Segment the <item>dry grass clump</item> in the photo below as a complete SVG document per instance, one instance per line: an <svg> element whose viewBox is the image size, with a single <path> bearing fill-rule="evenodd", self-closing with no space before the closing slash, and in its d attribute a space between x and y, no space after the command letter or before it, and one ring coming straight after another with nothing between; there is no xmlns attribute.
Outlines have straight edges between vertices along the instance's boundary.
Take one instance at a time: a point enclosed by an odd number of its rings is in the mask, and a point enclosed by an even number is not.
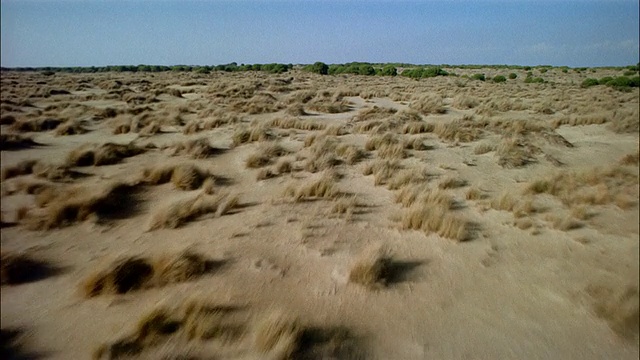
<svg viewBox="0 0 640 360"><path fill-rule="evenodd" d="M237 112L251 114L260 114L277 112L283 108L283 104L279 103L275 97L268 93L259 93L247 100L242 99L232 100L228 107Z"/></svg>
<svg viewBox="0 0 640 360"><path fill-rule="evenodd" d="M510 168L522 167L536 160L534 155L540 151L539 149L525 140L524 137L513 137L511 138L504 138L501 143L497 147L496 152L496 156L498 156L498 164L503 167Z"/></svg>
<svg viewBox="0 0 640 360"><path fill-rule="evenodd" d="M246 127L241 127L236 129L232 136L233 146L238 146L242 144L259 141L265 141L270 140L272 136L265 127L254 126L250 128Z"/></svg>
<svg viewBox="0 0 640 360"><path fill-rule="evenodd" d="M379 120L386 119L395 114L396 114L397 110L395 109L375 106L372 108L366 108L362 109L355 115L351 118L350 122L359 122L375 120Z"/></svg>
<svg viewBox="0 0 640 360"><path fill-rule="evenodd" d="M487 153L493 151L495 151L497 147L494 143L481 143L474 148L474 154L479 155Z"/></svg>
<svg viewBox="0 0 640 360"><path fill-rule="evenodd" d="M342 158L343 158L345 162L349 165L355 164L359 162L366 157L367 153L360 148L356 146L352 145L348 145L340 144L335 150L336 154Z"/></svg>
<svg viewBox="0 0 640 360"><path fill-rule="evenodd" d="M640 151L639 151L635 153L631 153L626 155L620 159L619 163L623 165L633 165L638 166L640 162Z"/></svg>
<svg viewBox="0 0 640 360"><path fill-rule="evenodd" d="M446 141L467 142L471 142L481 138L482 132L473 121L465 120L455 120L451 122L440 122L436 123L433 132L437 134L439 138Z"/></svg>
<svg viewBox="0 0 640 360"><path fill-rule="evenodd" d="M153 230L164 228L175 229L206 214L215 213L218 217L226 214L238 205L240 198L236 195L230 195L224 194L213 196L208 196L203 193L193 197L179 200L157 210L151 217L148 229Z"/></svg>
<svg viewBox="0 0 640 360"><path fill-rule="evenodd" d="M640 316L639 307L639 293L636 285L630 285L620 291L615 291L608 286L594 286L587 287L587 294L590 295L593 309L597 316L607 321L611 329L622 338L630 339L637 338L639 327Z"/></svg>
<svg viewBox="0 0 640 360"><path fill-rule="evenodd" d="M35 166L38 162L37 160L24 160L12 166L7 166L3 167L0 176L0 180L4 180L24 175L28 175L32 173Z"/></svg>
<svg viewBox="0 0 640 360"><path fill-rule="evenodd" d="M284 193L285 197L289 197L298 202L315 199L328 199L335 198L339 193L335 179L335 175L329 172L325 172L320 178L306 185L296 186L292 184L287 187Z"/></svg>
<svg viewBox="0 0 640 360"><path fill-rule="evenodd" d="M473 223L454 214L448 208L425 202L421 202L412 206L404 212L401 220L403 228L408 229L421 230L427 233L436 233L440 236L458 241L469 241L472 235L471 231Z"/></svg>
<svg viewBox="0 0 640 360"><path fill-rule="evenodd" d="M14 122L10 127L10 129L15 131L22 132L40 132L52 130L56 129L58 126L64 122L63 120L54 118L38 118L36 119L22 120Z"/></svg>
<svg viewBox="0 0 640 360"><path fill-rule="evenodd" d="M408 107L419 112L426 115L431 114L442 114L446 112L446 110L443 104L443 101L441 97L435 94L427 93L429 94L418 94L412 97Z"/></svg>
<svg viewBox="0 0 640 360"><path fill-rule="evenodd" d="M469 200L480 200L485 198L486 196L482 191L477 188L473 187L466 192L466 199Z"/></svg>
<svg viewBox="0 0 640 360"><path fill-rule="evenodd" d="M637 188L638 180L638 176L628 168L616 166L605 168L594 168L589 170L577 172L566 172L544 179L534 181L529 185L525 191L526 193L537 194L546 193L555 196L561 200L564 204L569 206L582 204L599 205L609 204L613 202L620 203L621 196L625 194L631 189Z"/></svg>
<svg viewBox="0 0 640 360"><path fill-rule="evenodd" d="M199 138L197 139L192 139L177 143L172 146L173 150L173 155L186 155L192 158L197 159L202 159L219 154L224 150L211 146L207 138Z"/></svg>
<svg viewBox="0 0 640 360"><path fill-rule="evenodd" d="M317 130L321 130L325 129L326 125L314 121L308 120L303 120L296 118L287 117L283 118L276 118L270 121L265 125L283 129L293 129L309 131Z"/></svg>
<svg viewBox="0 0 640 360"><path fill-rule="evenodd" d="M54 274L58 270L47 262L37 259L25 254L11 254L2 252L0 255L0 284L5 285L14 285L37 281Z"/></svg>
<svg viewBox="0 0 640 360"><path fill-rule="evenodd" d="M433 189L423 184L414 184L409 186L403 187L400 191L396 193L395 201L402 204L405 207L409 207L415 204L423 204L440 207L444 209L453 209L456 204L455 199L448 193L440 189Z"/></svg>
<svg viewBox="0 0 640 360"><path fill-rule="evenodd" d="M467 181L463 179L461 179L457 177L449 176L442 180L438 185L439 188L443 189L447 189L463 187L467 185Z"/></svg>
<svg viewBox="0 0 640 360"><path fill-rule="evenodd" d="M432 148L431 146L428 146L424 144L425 138L421 136L411 136L409 137L405 137L402 141L402 145L404 149L408 149L420 151L424 150L428 150Z"/></svg>
<svg viewBox="0 0 640 360"><path fill-rule="evenodd" d="M352 196L342 196L335 199L331 208L331 213L333 214L346 215L346 218L349 219L352 217L357 207L359 206L358 201L356 195Z"/></svg>
<svg viewBox="0 0 640 360"><path fill-rule="evenodd" d="M406 185L413 184L426 183L428 180L428 176L425 169L415 168L405 169L396 172L387 182L387 188L390 190L396 190L406 186Z"/></svg>
<svg viewBox="0 0 640 360"><path fill-rule="evenodd" d="M130 257L119 260L113 263L106 268L88 276L81 285L84 295L89 298L107 294L123 294L133 291L154 287L158 287L168 284L188 281L199 277L207 273L211 267L211 261L198 254L186 251L177 256L152 259L141 257Z"/></svg>
<svg viewBox="0 0 640 360"><path fill-rule="evenodd" d="M402 129L402 133L405 134L418 134L423 133L432 132L435 128L433 124L420 121L414 121L405 124Z"/></svg>
<svg viewBox="0 0 640 360"><path fill-rule="evenodd" d="M135 156L144 152L144 149L132 144L123 145L111 143L108 143L98 146L94 144L85 144L69 152L65 164L70 167L96 166L107 165L117 164L125 158Z"/></svg>
<svg viewBox="0 0 640 360"><path fill-rule="evenodd" d="M581 228L585 225L583 223L569 215L568 216L555 218L553 222L553 228L563 231L567 231L575 229Z"/></svg>
<svg viewBox="0 0 640 360"><path fill-rule="evenodd" d="M87 133L89 131L83 126L82 122L78 121L70 120L57 127L55 131L56 136L75 135Z"/></svg>
<svg viewBox="0 0 640 360"><path fill-rule="evenodd" d="M376 186L385 184L401 167L398 161L394 160L376 160L376 161L367 163L363 169L363 175L374 175L374 183Z"/></svg>
<svg viewBox="0 0 640 360"><path fill-rule="evenodd" d="M370 289L376 289L385 286L391 275L391 264L392 264L390 256L380 249L375 251L369 251L359 258L351 268L349 275L349 280L350 282L364 286Z"/></svg>
<svg viewBox="0 0 640 360"><path fill-rule="evenodd" d="M298 348L303 329L299 323L298 320L281 312L273 312L257 323L254 332L254 345L257 351L264 354L268 353L277 354L276 358L285 359L291 357Z"/></svg>
<svg viewBox="0 0 640 360"><path fill-rule="evenodd" d="M453 98L452 106L455 108L460 109L471 109L477 106L478 106L479 102L478 99L470 95L466 94L459 94Z"/></svg>
<svg viewBox="0 0 640 360"><path fill-rule="evenodd" d="M13 150L24 149L39 145L30 137L18 134L8 134L4 133L0 135L0 150Z"/></svg>
<svg viewBox="0 0 640 360"><path fill-rule="evenodd" d="M266 143L259 146L255 153L251 154L245 161L246 166L249 168L257 168L265 166L271 163L273 158L277 158L289 154L289 151L283 148L280 144L276 143Z"/></svg>
<svg viewBox="0 0 640 360"><path fill-rule="evenodd" d="M400 143L399 137L391 133L387 133L381 136L379 135L368 138L365 144L365 150L370 151L379 150L382 146L386 146L398 144Z"/></svg>
<svg viewBox="0 0 640 360"><path fill-rule="evenodd" d="M617 133L635 133L637 134L640 130L640 115L637 106L635 109L627 111L619 110L614 111L609 127L613 131Z"/></svg>
<svg viewBox="0 0 640 360"><path fill-rule="evenodd" d="M113 183L98 189L91 187L72 187L65 189L59 189L48 187L36 194L36 203L40 206L46 206L42 213L28 217L26 225L30 228L44 230L63 227L92 218L97 217L97 219L120 218L136 209L136 200L137 184Z"/></svg>
<svg viewBox="0 0 640 360"><path fill-rule="evenodd" d="M305 145L308 144L310 155L305 164L305 170L313 173L329 169L341 163L336 152L338 147L336 138L322 135L320 136L312 136L305 139Z"/></svg>
<svg viewBox="0 0 640 360"><path fill-rule="evenodd" d="M346 112L351 110L351 108L348 101L340 99L333 97L331 93L325 91L317 93L315 97L308 102L307 101L306 107L307 109L323 113L333 113L331 114Z"/></svg>
<svg viewBox="0 0 640 360"><path fill-rule="evenodd" d="M304 110L304 108L302 104L301 104L292 104L286 108L285 113L286 114L292 116L304 116L309 114Z"/></svg>
<svg viewBox="0 0 640 360"><path fill-rule="evenodd" d="M563 125L578 126L582 125L586 125L603 124L609 121L609 117L605 115L601 114L591 114L587 115L574 115L557 118L553 120L551 124L553 128L557 128Z"/></svg>
<svg viewBox="0 0 640 360"><path fill-rule="evenodd" d="M339 125L334 125L327 127L324 133L322 134L329 136L340 136L345 135L349 133L345 126Z"/></svg>

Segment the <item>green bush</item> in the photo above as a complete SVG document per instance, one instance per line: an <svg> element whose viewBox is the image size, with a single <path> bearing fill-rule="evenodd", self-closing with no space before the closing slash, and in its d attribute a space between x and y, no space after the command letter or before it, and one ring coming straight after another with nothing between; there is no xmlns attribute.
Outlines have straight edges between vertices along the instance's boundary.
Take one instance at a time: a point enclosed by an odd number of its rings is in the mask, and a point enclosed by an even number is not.
<svg viewBox="0 0 640 360"><path fill-rule="evenodd" d="M509 79L515 79L517 78L517 74L515 73L511 73L508 75Z"/></svg>
<svg viewBox="0 0 640 360"><path fill-rule="evenodd" d="M397 74L397 70L395 66L391 65L385 65L381 70L380 75L385 76L396 76Z"/></svg>
<svg viewBox="0 0 640 360"><path fill-rule="evenodd" d="M499 83L506 82L506 77L502 75L496 75L493 79L493 80L495 83Z"/></svg>
<svg viewBox="0 0 640 360"><path fill-rule="evenodd" d="M485 74L473 74L472 77L472 79L476 80L485 81Z"/></svg>
<svg viewBox="0 0 640 360"><path fill-rule="evenodd" d="M600 79L599 78L598 84L601 85L606 85L611 81L614 79L611 77L604 77Z"/></svg>
<svg viewBox="0 0 640 360"><path fill-rule="evenodd" d="M545 83L545 81L543 78L539 77L534 77L530 76L526 78L524 82L527 83Z"/></svg>
<svg viewBox="0 0 640 360"><path fill-rule="evenodd" d="M592 78L587 78L582 82L581 86L587 88L585 87L589 87L599 85L599 83L598 79Z"/></svg>
<svg viewBox="0 0 640 360"><path fill-rule="evenodd" d="M540 73L545 73L549 70L546 68L543 68L539 69Z"/></svg>
<svg viewBox="0 0 640 360"><path fill-rule="evenodd" d="M631 76L636 74L637 72L638 71L628 70L623 73L624 76Z"/></svg>

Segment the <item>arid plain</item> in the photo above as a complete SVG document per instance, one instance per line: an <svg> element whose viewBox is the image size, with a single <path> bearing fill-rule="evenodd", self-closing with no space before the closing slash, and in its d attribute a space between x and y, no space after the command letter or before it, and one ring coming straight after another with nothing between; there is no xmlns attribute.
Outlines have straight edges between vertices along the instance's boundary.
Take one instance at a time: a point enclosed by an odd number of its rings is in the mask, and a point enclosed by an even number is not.
<svg viewBox="0 0 640 360"><path fill-rule="evenodd" d="M2 273L1 314L3 355L10 358L99 359L638 359L639 210L638 195L639 93L604 86L580 87L587 77L619 76L619 70L605 69L563 72L556 67L541 75L547 83L525 83L526 70L514 70L518 77L499 84L460 76L485 73L488 79L511 71L494 69L446 69L459 75L416 80L400 77L343 75L323 76L296 70L276 75L257 72L200 74L185 72L73 74L5 71L1 74L2 170Z"/></svg>

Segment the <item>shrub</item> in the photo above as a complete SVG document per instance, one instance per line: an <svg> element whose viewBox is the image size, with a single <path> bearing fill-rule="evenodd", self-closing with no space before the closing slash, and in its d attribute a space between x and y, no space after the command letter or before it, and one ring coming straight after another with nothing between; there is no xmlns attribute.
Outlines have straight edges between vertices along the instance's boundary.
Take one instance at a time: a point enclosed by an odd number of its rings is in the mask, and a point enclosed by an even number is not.
<svg viewBox="0 0 640 360"><path fill-rule="evenodd" d="M316 62L312 65L304 66L304 70L310 72L319 74L323 75L327 75L328 74L329 66L326 64L322 62Z"/></svg>
<svg viewBox="0 0 640 360"><path fill-rule="evenodd" d="M533 77L529 76L525 79L525 83L545 83L545 81L543 78L539 77Z"/></svg>
<svg viewBox="0 0 640 360"><path fill-rule="evenodd" d="M585 88L588 87L599 85L599 83L598 79L592 78L587 78L582 82L581 86Z"/></svg>
<svg viewBox="0 0 640 360"><path fill-rule="evenodd" d="M485 75L483 74L473 74L471 78L475 80L485 81Z"/></svg>
<svg viewBox="0 0 640 360"><path fill-rule="evenodd" d="M495 83L499 83L506 82L506 77L502 75L498 75L494 77L493 80Z"/></svg>
<svg viewBox="0 0 640 360"><path fill-rule="evenodd" d="M397 69L392 65L385 65L382 69L380 73L380 75L385 76L396 76L397 74Z"/></svg>

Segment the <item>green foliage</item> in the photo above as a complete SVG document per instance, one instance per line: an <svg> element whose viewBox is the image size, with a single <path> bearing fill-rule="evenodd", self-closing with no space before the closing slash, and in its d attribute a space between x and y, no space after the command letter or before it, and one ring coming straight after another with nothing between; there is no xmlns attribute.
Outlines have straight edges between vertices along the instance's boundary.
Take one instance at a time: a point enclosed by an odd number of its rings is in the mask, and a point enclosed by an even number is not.
<svg viewBox="0 0 640 360"><path fill-rule="evenodd" d="M512 80L517 78L517 74L515 73L510 73L508 76L509 79L513 79Z"/></svg>
<svg viewBox="0 0 640 360"><path fill-rule="evenodd" d="M587 78L582 82L581 86L585 88L588 87L599 85L599 83L598 79L592 78Z"/></svg>
<svg viewBox="0 0 640 360"><path fill-rule="evenodd" d="M448 72L439 67L419 67L411 69L406 69L400 74L403 76L412 78L416 79L423 78L429 78L439 76L449 76Z"/></svg>
<svg viewBox="0 0 640 360"><path fill-rule="evenodd" d="M493 80L495 83L499 83L506 82L507 80L505 76L501 75L496 75L493 79Z"/></svg>
<svg viewBox="0 0 640 360"><path fill-rule="evenodd" d="M303 70L310 72L319 74L323 75L327 75L328 74L329 66L326 64L322 62L315 62L314 64L305 66Z"/></svg>
<svg viewBox="0 0 640 360"><path fill-rule="evenodd" d="M624 76L628 76L637 75L635 74L639 71L629 70L628 70L623 73Z"/></svg>
<svg viewBox="0 0 640 360"><path fill-rule="evenodd" d="M471 78L475 80L485 81L485 74L473 74Z"/></svg>
<svg viewBox="0 0 640 360"><path fill-rule="evenodd" d="M385 76L396 76L397 74L397 70L395 66L388 64L381 69L380 74L380 75Z"/></svg>
<svg viewBox="0 0 640 360"><path fill-rule="evenodd" d="M545 83L545 81L544 79L540 77L536 77L528 76L525 80L524 82L527 83Z"/></svg>
<svg viewBox="0 0 640 360"><path fill-rule="evenodd" d="M526 71L530 71L531 69L531 67L529 66L525 66L523 69Z"/></svg>

